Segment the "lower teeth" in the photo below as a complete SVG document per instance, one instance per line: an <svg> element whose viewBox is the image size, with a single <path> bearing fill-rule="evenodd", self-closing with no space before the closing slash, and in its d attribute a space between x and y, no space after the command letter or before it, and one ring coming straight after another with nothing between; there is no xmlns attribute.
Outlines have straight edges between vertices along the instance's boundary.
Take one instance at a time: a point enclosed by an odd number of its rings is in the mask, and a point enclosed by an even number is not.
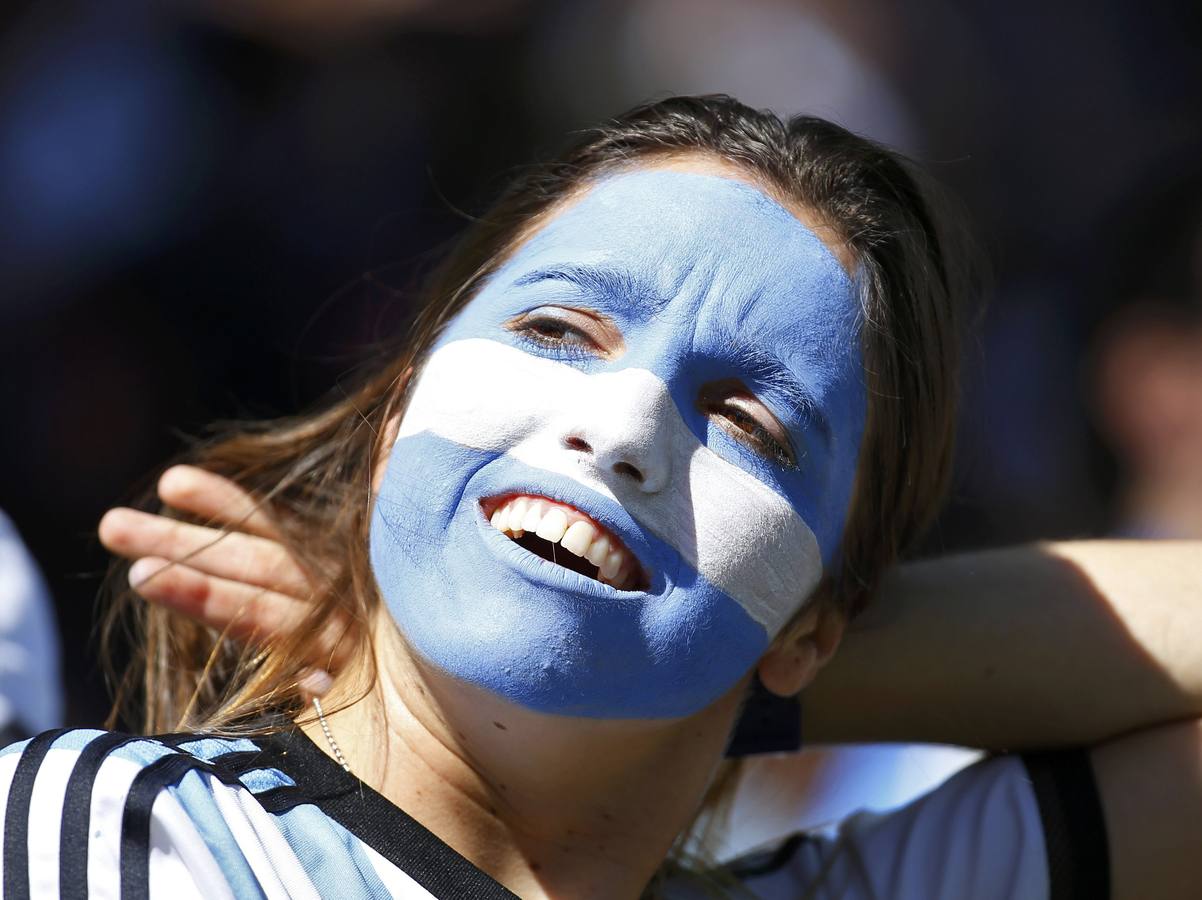
<svg viewBox="0 0 1202 900"><path fill-rule="evenodd" d="M513 540L525 549L545 560L590 578L612 586L613 582L600 577L599 568L585 559L560 548L554 544L531 533L516 532L511 535Z"/></svg>

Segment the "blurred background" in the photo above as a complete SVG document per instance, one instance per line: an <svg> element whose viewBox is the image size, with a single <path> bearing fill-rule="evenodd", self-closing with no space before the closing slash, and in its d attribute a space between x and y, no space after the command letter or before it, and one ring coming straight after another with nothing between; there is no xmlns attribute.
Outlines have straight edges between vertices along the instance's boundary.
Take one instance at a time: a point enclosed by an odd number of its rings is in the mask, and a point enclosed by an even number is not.
<svg viewBox="0 0 1202 900"><path fill-rule="evenodd" d="M1202 536L1202 10L1196 0L1148 3L920 0L900 4L866 0L579 0L575 2L386 0L117 0L107 3L9 0L0 11L0 456L0 502L43 572L61 635L66 722L94 726L108 710L91 640L97 583L106 562L93 533L103 511L152 483L163 462L214 419L289 413L315 400L354 367L357 349L403 318L413 280L521 163L555 152L573 132L643 100L672 93L725 92L779 113L814 112L909 153L959 195L997 274L988 305L968 343L961 455L953 499L929 549L939 551L1039 538L1110 534Z"/></svg>

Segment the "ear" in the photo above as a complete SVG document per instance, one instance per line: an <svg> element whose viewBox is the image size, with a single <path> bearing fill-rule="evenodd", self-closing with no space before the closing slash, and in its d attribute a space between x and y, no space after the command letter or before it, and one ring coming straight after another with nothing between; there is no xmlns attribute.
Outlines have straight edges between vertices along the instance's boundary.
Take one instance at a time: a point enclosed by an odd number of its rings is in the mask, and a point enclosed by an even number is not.
<svg viewBox="0 0 1202 900"><path fill-rule="evenodd" d="M760 661L757 670L760 681L767 690L782 697L793 697L810 684L819 671L833 656L841 640L846 623L846 615L819 600L797 620L782 631Z"/></svg>

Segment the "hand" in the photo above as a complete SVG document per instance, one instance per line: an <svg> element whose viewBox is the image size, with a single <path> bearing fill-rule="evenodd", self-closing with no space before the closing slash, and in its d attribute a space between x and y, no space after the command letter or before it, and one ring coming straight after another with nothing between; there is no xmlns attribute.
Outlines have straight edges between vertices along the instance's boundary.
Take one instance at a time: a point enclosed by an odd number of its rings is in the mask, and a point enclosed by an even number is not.
<svg viewBox="0 0 1202 900"><path fill-rule="evenodd" d="M225 633L237 640L261 643L288 633L304 620L316 585L286 549L276 525L251 496L229 480L197 467L181 465L168 469L159 480L157 493L165 505L209 524L201 526L127 508L109 510L99 524L99 539L110 552L134 561L129 572L130 586L145 599ZM329 687L329 672L341 662L337 652L343 628L336 621L326 628L330 639L322 643L322 655L302 681L302 689L319 696Z"/></svg>

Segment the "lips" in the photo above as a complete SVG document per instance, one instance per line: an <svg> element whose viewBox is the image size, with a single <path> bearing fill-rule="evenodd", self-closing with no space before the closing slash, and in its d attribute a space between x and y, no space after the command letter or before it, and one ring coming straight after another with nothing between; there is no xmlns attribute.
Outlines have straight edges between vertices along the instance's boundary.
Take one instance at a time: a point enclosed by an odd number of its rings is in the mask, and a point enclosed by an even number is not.
<svg viewBox="0 0 1202 900"><path fill-rule="evenodd" d="M567 504L541 496L529 494L507 494L481 500L482 511L492 526L528 551L550 563L558 565L622 591L646 589L648 578L636 558L617 536L586 514Z"/></svg>

